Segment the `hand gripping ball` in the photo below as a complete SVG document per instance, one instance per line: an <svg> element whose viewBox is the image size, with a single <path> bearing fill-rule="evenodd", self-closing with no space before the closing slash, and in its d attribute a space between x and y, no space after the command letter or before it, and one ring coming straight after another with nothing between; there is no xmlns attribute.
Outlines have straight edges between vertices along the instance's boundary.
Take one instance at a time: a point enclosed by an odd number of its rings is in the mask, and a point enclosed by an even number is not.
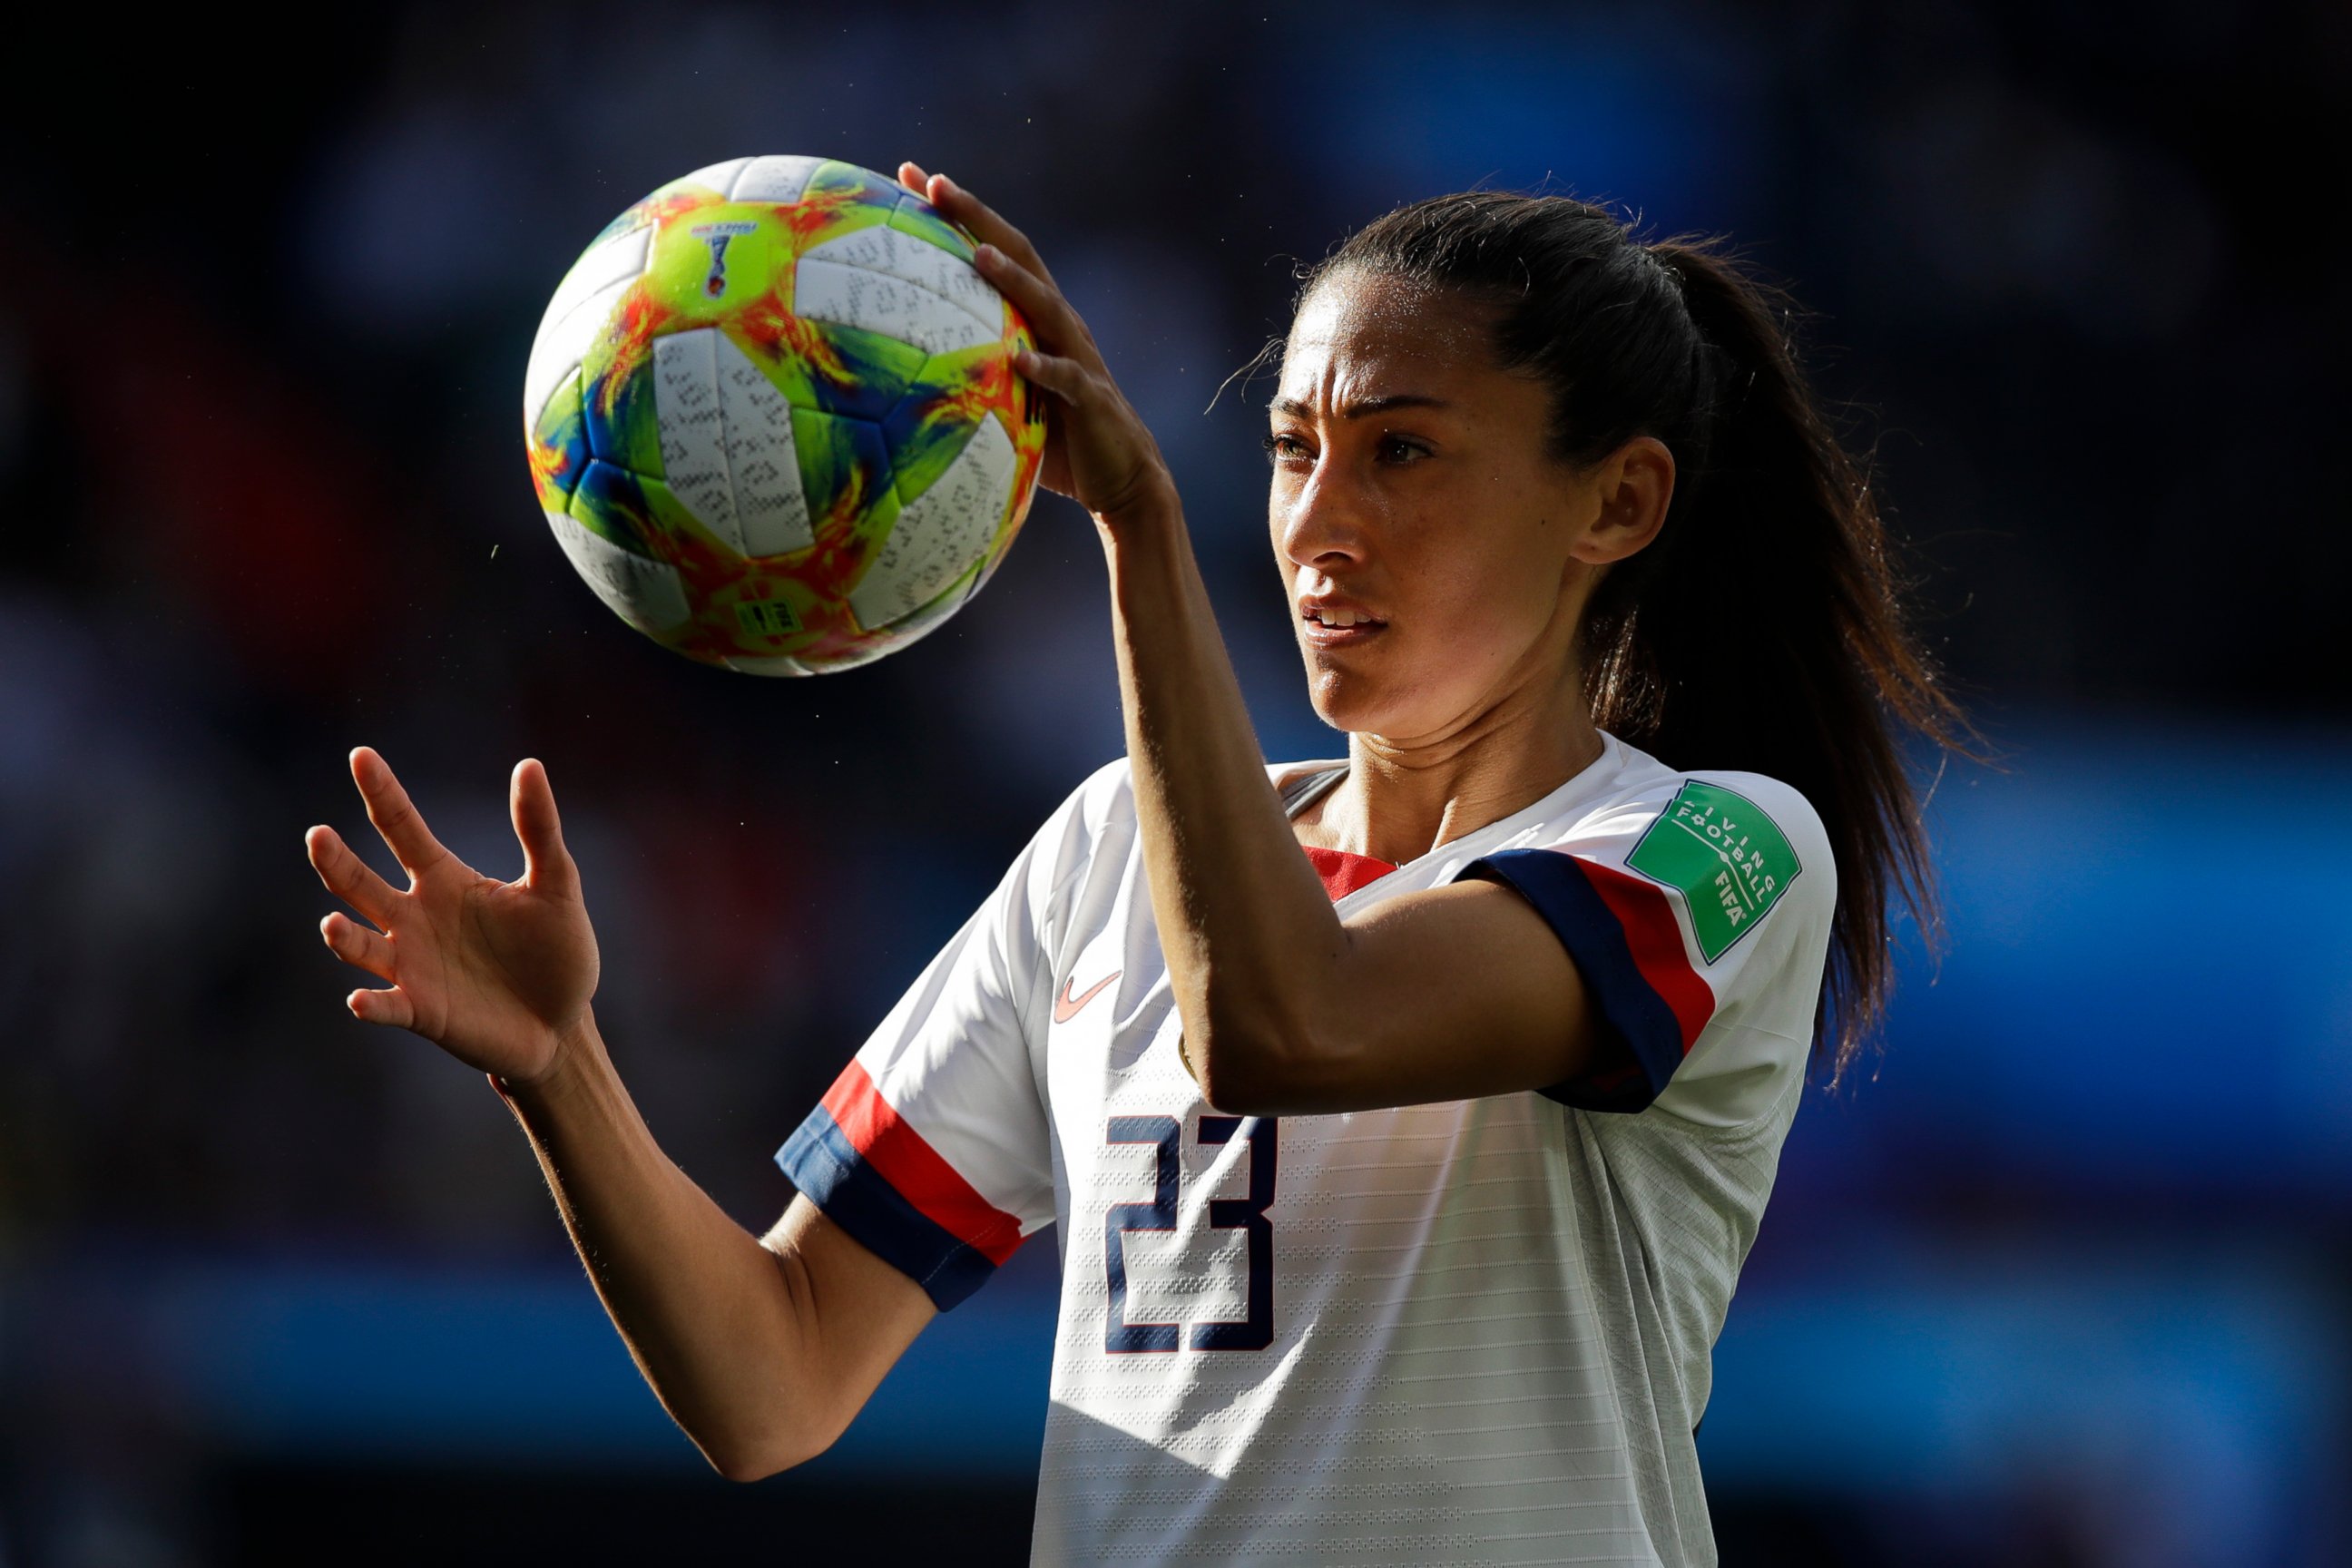
<svg viewBox="0 0 2352 1568"><path fill-rule="evenodd" d="M766 676L821 673L871 660L938 627L992 574L1030 509L1045 436L1038 395L1013 369L1013 353L1032 343L1024 320L972 267L973 244L923 199L872 171L814 157L764 155L711 165L659 188L607 226L563 278L541 323L526 374L524 421L533 481L550 527L580 576L624 620L667 647L707 663Z"/></svg>

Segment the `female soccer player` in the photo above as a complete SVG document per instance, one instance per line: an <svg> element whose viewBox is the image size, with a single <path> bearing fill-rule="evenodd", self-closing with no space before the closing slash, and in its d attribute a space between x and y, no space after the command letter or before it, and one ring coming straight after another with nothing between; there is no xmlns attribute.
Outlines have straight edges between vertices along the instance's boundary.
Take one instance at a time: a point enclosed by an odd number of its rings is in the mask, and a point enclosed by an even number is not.
<svg viewBox="0 0 2352 1568"><path fill-rule="evenodd" d="M1044 481L1092 513L1109 569L1129 756L1080 785L866 1043L779 1156L801 1194L763 1240L740 1230L657 1149L610 1063L591 1012L598 954L544 771L520 763L510 800L526 872L502 884L450 857L373 752L352 754L367 811L412 879L395 891L321 826L308 845L326 885L373 923L326 917L328 946L390 985L351 994L359 1018L415 1029L495 1079L530 1135L596 1290L665 1406L724 1475L762 1477L824 1450L931 1315L966 1296L1033 1231L1057 1225L1063 1281L1034 1541L1038 1562L1710 1563L1716 1558L1695 1450L1715 1339L1765 1203L1812 1047L1843 1063L1883 994L1889 899L1924 901L1925 847L1897 747L1906 728L1948 742L1960 722L1906 637L1870 493L1814 408L1772 299L1704 245L1640 242L1605 212L1567 199L1473 192L1404 206L1351 237L1305 280L1270 409L1271 533L1317 711L1349 738L1344 761L1268 769L1261 761L1160 453L1031 243L971 195L908 163L900 177L982 240L978 267L1036 326L1019 369L1056 398Z"/></svg>

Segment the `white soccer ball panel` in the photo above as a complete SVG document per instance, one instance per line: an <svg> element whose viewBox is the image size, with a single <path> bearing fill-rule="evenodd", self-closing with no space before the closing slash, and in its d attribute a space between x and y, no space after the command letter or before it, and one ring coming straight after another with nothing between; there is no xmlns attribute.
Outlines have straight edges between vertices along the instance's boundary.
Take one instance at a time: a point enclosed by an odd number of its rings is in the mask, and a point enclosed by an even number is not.
<svg viewBox="0 0 2352 1568"><path fill-rule="evenodd" d="M1002 297L970 263L933 244L900 230L884 226L859 229L826 241L806 252L802 261L817 260L864 268L910 283L950 301L973 317L991 341L1003 333L1005 311Z"/></svg>
<svg viewBox="0 0 2352 1568"><path fill-rule="evenodd" d="M730 193L737 179L748 166L760 160L748 156L729 160L695 170L673 184L692 184L701 185L726 196Z"/></svg>
<svg viewBox="0 0 2352 1568"><path fill-rule="evenodd" d="M673 496L711 532L740 552L742 544L726 460L724 428L713 342L720 334L709 329L666 335L653 342L657 428L666 481Z"/></svg>
<svg viewBox="0 0 2352 1568"><path fill-rule="evenodd" d="M812 174L825 160L808 156L771 155L750 159L733 179L731 186L722 186L733 201L788 203L799 201Z"/></svg>
<svg viewBox="0 0 2352 1568"><path fill-rule="evenodd" d="M804 550L815 542L813 521L803 485L789 404L782 394L732 339L714 331L714 353L735 511L745 552L757 557Z"/></svg>
<svg viewBox="0 0 2352 1568"><path fill-rule="evenodd" d="M712 533L743 555L774 555L806 549L815 539L801 480L788 402L736 343L717 328L666 334L654 342L656 414L666 479L674 496Z"/></svg>
<svg viewBox="0 0 2352 1568"><path fill-rule="evenodd" d="M997 419L982 418L959 457L929 488L904 506L875 561L848 597L858 625L871 629L899 619L929 603L986 554L1011 500L1017 458L1011 439Z"/></svg>
<svg viewBox="0 0 2352 1568"><path fill-rule="evenodd" d="M550 510L543 513L565 554L597 595L617 615L640 630L655 635L684 626L691 617L681 580L674 567L627 551L597 534L564 512Z"/></svg>
<svg viewBox="0 0 2352 1568"><path fill-rule="evenodd" d="M979 563L954 582L931 603L889 625L889 650L895 652L927 636L947 623L977 588L981 569Z"/></svg>
<svg viewBox="0 0 2352 1568"><path fill-rule="evenodd" d="M798 317L864 329L934 353L952 353L994 342L999 334L946 296L891 276L804 256L796 266L793 310Z"/></svg>

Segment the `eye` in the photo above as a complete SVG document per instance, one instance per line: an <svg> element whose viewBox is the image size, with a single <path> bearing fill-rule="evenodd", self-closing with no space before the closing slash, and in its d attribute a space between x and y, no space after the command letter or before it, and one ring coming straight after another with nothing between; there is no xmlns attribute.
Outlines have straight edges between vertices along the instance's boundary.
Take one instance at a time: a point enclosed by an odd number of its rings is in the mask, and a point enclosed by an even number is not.
<svg viewBox="0 0 2352 1568"><path fill-rule="evenodd" d="M1307 457L1303 445L1296 436L1281 433L1271 433L1262 437L1262 445L1268 456L1269 461L1277 463L1285 459Z"/></svg>
<svg viewBox="0 0 2352 1568"><path fill-rule="evenodd" d="M1379 444L1379 452L1383 460L1407 465L1430 456L1430 448L1423 443L1414 438L1391 434L1383 434Z"/></svg>

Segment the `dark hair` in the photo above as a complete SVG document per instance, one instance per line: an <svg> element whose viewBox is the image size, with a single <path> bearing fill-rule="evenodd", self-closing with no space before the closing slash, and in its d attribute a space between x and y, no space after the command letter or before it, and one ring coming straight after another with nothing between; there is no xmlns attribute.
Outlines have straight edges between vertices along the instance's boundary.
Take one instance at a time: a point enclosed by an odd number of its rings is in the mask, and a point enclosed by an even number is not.
<svg viewBox="0 0 2352 1568"><path fill-rule="evenodd" d="M1974 734L1911 632L1882 521L1865 473L1842 446L1814 396L1790 340L1793 302L1749 276L1715 241L1685 237L1644 244L1607 210L1566 197L1474 190L1404 205L1365 226L1305 275L1297 303L1334 273L1356 269L1468 292L1499 307L1493 332L1502 368L1538 374L1551 391L1550 449L1563 463L1590 465L1639 435L1658 438L1676 458L1677 481L1664 530L1649 547L1610 569L1592 594L1580 634L1583 677L1595 723L1679 770L1722 769L1763 773L1800 790L1824 822L1841 889L1816 1040L1841 1074L1876 1027L1892 979L1889 900L1900 898L1932 946L1941 935L1920 802L1904 764L1905 731L1968 754Z"/></svg>

